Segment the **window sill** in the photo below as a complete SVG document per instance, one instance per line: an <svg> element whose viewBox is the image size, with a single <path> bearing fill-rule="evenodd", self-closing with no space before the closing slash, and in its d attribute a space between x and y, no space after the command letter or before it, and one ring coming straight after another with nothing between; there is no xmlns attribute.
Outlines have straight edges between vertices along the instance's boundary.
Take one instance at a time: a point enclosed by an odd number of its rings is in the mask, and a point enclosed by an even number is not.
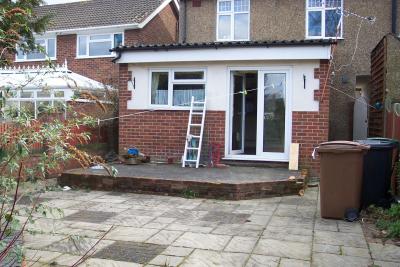
<svg viewBox="0 0 400 267"><path fill-rule="evenodd" d="M15 60L14 63L18 63L31 62L44 62L49 60L54 61L58 60L56 59L58 58L50 58L48 59L39 59L23 60Z"/></svg>
<svg viewBox="0 0 400 267"><path fill-rule="evenodd" d="M113 58L117 55L106 55L102 56L80 56L74 58L76 59L89 59L104 58Z"/></svg>
<svg viewBox="0 0 400 267"><path fill-rule="evenodd" d="M181 107L177 106L178 107L168 106L153 106L151 104L147 110L154 111L190 111L190 106L185 107Z"/></svg>
<svg viewBox="0 0 400 267"><path fill-rule="evenodd" d="M306 40L330 40L328 39L335 40L344 40L344 37L336 37L338 38L334 37L305 37Z"/></svg>

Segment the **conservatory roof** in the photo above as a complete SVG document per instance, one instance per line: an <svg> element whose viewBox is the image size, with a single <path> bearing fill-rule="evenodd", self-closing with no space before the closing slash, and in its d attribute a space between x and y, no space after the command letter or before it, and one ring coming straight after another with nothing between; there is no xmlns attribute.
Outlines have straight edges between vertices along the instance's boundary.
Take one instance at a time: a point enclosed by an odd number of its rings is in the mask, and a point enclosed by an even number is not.
<svg viewBox="0 0 400 267"><path fill-rule="evenodd" d="M38 66L16 67L0 68L0 88L21 89L21 90L28 89L61 89L84 90L106 90L106 85L68 70L66 61L64 64L51 67L47 66Z"/></svg>

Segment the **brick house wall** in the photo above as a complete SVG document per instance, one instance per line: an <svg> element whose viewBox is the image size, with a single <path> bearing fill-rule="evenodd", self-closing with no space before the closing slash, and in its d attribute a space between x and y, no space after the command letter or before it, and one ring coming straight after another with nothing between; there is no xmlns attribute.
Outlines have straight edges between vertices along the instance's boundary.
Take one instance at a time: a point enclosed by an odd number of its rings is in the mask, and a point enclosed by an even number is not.
<svg viewBox="0 0 400 267"><path fill-rule="evenodd" d="M341 111L330 113L330 140L337 140L342 139L353 140L353 112L354 100L345 95L354 95L354 89L356 88L357 76L368 76L370 72L370 53L379 42L383 36L391 31L391 0L382 0L378 1L372 0L343 0L345 10L351 11L363 16L376 16L376 22L372 25L364 21L359 37L358 48L355 55L355 59L349 67L336 72L336 74L332 79L334 87L342 91L330 90L330 104L332 109ZM271 40L298 40L305 39L306 0L251 0L250 19L250 40L254 41ZM181 1L181 10L184 10L184 3L186 2L186 12L181 12L180 27L182 41L186 30L186 42L211 42L216 41L217 0L201 0L201 5L193 5L193 0ZM335 57L336 66L348 64L353 55L356 41L357 32L361 21L353 16L346 16L344 20L344 39L340 40ZM398 14L398 28L400 28L400 11ZM186 25L182 24L186 21Z"/></svg>
<svg viewBox="0 0 400 267"><path fill-rule="evenodd" d="M66 59L68 63L68 68L72 71L97 81L112 85L117 84L118 78L118 67L112 61L112 57L87 58L78 59L76 58L77 40L77 34L63 34L57 36L57 59L55 63L63 64ZM124 45L133 45L139 43L172 43L177 41L178 33L178 15L172 3L167 6L142 29L125 30L124 35ZM28 62L22 62L14 63L15 66L27 66L44 64L44 61L30 61Z"/></svg>
<svg viewBox="0 0 400 267"><path fill-rule="evenodd" d="M127 110L127 101L132 99L132 91L128 90L128 83L132 76L127 64L119 64L120 80L120 93L119 98L120 110L119 131L120 136L119 141L119 153L124 155L129 147L137 147L144 153L152 158L152 160L165 162L168 158L172 158L175 162L179 162L183 154L185 142L189 111L166 110L160 111L138 110ZM317 87L314 94L315 100L319 100L319 111L313 112L293 112L292 133L292 142L300 143L300 167L310 169L312 175L318 174L319 170L319 160L312 160L311 154L317 145L328 140L329 126L329 87L322 91L328 72L329 60L320 60L320 67L314 70L314 78L319 80L319 91ZM208 110L206 114L206 121L204 131L204 137L203 150L208 150L210 144L216 143L221 145L221 155L224 156L225 146L225 137L226 123L225 111L210 111Z"/></svg>

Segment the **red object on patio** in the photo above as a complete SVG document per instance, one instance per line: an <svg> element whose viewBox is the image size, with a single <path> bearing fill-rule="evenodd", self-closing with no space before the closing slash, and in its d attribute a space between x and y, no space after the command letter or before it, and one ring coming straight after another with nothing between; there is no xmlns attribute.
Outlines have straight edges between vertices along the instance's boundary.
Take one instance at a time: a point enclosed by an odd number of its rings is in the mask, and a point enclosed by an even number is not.
<svg viewBox="0 0 400 267"><path fill-rule="evenodd" d="M218 167L216 166L220 165L221 157L221 151L222 145L217 143L212 143L211 146L211 153L212 167Z"/></svg>

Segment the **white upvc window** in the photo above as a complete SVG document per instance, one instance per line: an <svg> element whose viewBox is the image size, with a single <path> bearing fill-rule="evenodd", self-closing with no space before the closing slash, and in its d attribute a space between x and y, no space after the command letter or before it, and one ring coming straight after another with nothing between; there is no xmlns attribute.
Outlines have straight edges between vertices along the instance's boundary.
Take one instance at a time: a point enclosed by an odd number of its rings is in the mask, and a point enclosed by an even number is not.
<svg viewBox="0 0 400 267"><path fill-rule="evenodd" d="M250 0L218 0L217 5L217 29L216 33L217 37L217 41L246 41L250 39Z"/></svg>
<svg viewBox="0 0 400 267"><path fill-rule="evenodd" d="M343 34L343 17L342 19L343 1L345 0L306 0L306 10L307 8L306 17L306 37L311 39L328 38L336 38L334 37L342 38Z"/></svg>
<svg viewBox="0 0 400 267"><path fill-rule="evenodd" d="M14 91L11 98L7 98L6 105L14 110L18 111L23 110L25 114L27 114L36 119L40 119L46 112L51 107L65 118L66 116L66 111L65 104L66 106L67 96L65 90L56 90L22 90Z"/></svg>
<svg viewBox="0 0 400 267"><path fill-rule="evenodd" d="M159 69L150 71L150 105L153 106L163 107L186 108L190 105L192 96L194 96L195 100L200 101L204 100L206 87L206 71L203 69Z"/></svg>
<svg viewBox="0 0 400 267"><path fill-rule="evenodd" d="M113 52L108 51L111 49L123 45L123 33L114 33L110 34L104 34L82 35L77 35L77 58L99 57L103 57L114 56Z"/></svg>
<svg viewBox="0 0 400 267"><path fill-rule="evenodd" d="M19 48L17 48L16 60L17 62L28 61L40 61L48 59L55 60L56 58L56 38L37 38L35 41L36 43L43 51L38 50L27 53L25 53Z"/></svg>

